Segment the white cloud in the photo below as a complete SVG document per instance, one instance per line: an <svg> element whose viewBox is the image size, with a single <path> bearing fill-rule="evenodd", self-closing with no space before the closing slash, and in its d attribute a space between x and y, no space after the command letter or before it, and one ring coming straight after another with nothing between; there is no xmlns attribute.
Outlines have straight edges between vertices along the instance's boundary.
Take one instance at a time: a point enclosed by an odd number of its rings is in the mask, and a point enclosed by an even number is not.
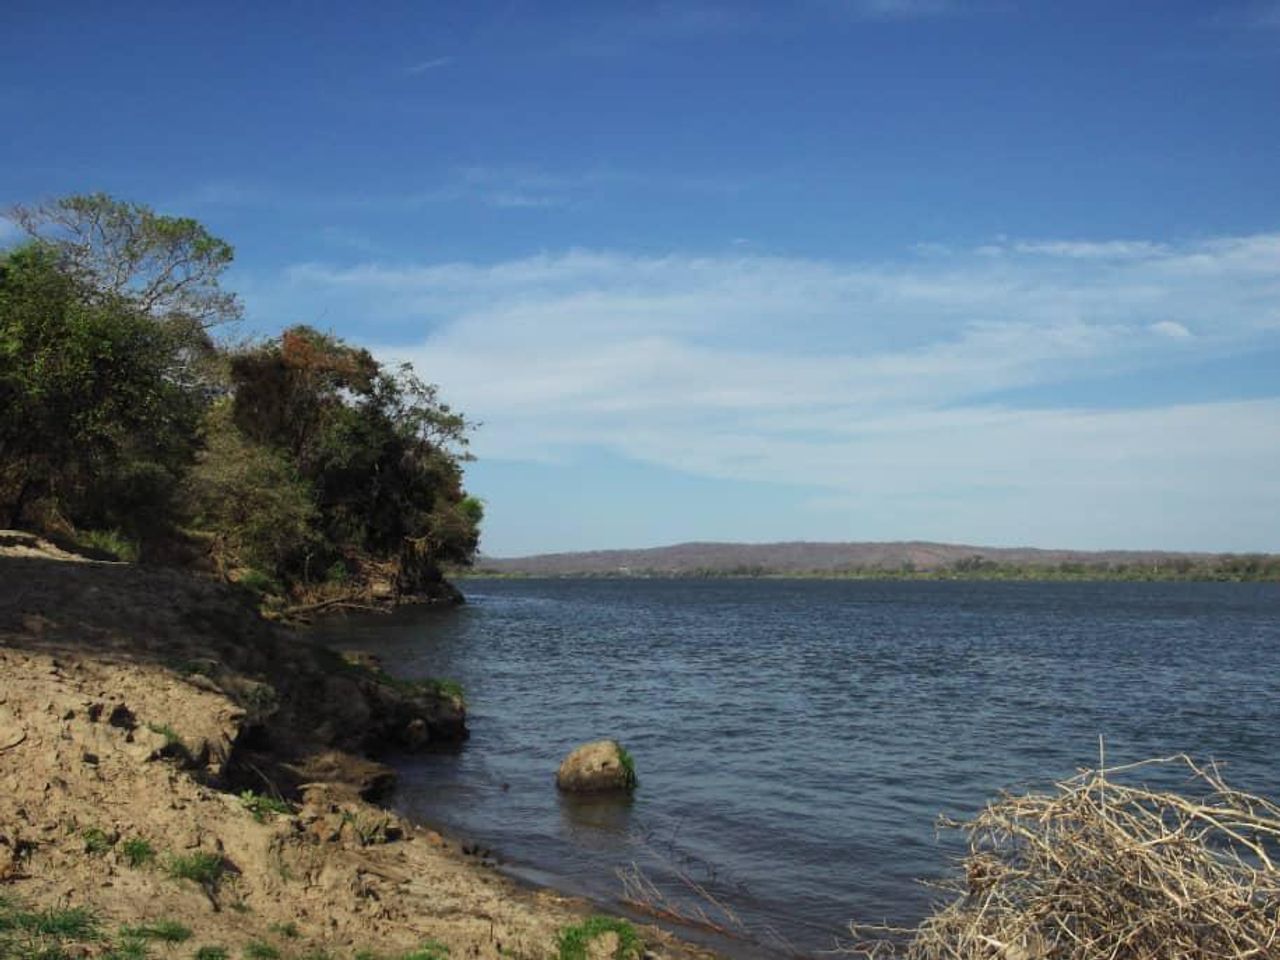
<svg viewBox="0 0 1280 960"><path fill-rule="evenodd" d="M1280 400L1175 405L1151 410L1109 409L1105 395L1090 410L1018 409L985 399L1002 391L1121 373L1135 376L1188 353L1211 358L1275 343L1275 305L1280 299L1280 235L1264 235L1173 244L1003 241L984 251L933 251L896 263L851 263L748 255L643 257L582 249L490 264L365 265L344 270L308 263L292 268L276 293L281 302L312 304L311 313L404 327L417 317L424 333L413 342L378 348L384 356L410 360L460 408L485 423L474 448L485 459L554 459L586 446L712 478L810 484L827 491L821 502L876 504L921 521L898 534L982 540L981 513L994 537L993 515L1037 543L1076 543L1113 521L1129 532L1110 541L1152 544L1161 518L1179 517L1168 536L1200 524L1228 497L1233 515L1275 507L1280 474Z"/></svg>
<svg viewBox="0 0 1280 960"><path fill-rule="evenodd" d="M952 0L845 0L843 6L850 12L862 17L872 19L910 19L936 16L956 12L957 4Z"/></svg>
<svg viewBox="0 0 1280 960"><path fill-rule="evenodd" d="M1179 340L1191 339L1193 335L1189 329L1184 325L1175 321L1157 321L1148 327L1153 332L1172 339Z"/></svg>
<svg viewBox="0 0 1280 960"><path fill-rule="evenodd" d="M1012 244L1011 249L1017 253L1038 254L1053 257L1080 259L1127 259L1157 257L1169 254L1169 248L1165 245L1142 241L1125 241L1114 240L1099 242L1077 241L1023 241Z"/></svg>
<svg viewBox="0 0 1280 960"><path fill-rule="evenodd" d="M409 75L418 75L428 71L441 68L450 65L454 62L454 58L450 56L442 56L418 62L405 68L405 73Z"/></svg>

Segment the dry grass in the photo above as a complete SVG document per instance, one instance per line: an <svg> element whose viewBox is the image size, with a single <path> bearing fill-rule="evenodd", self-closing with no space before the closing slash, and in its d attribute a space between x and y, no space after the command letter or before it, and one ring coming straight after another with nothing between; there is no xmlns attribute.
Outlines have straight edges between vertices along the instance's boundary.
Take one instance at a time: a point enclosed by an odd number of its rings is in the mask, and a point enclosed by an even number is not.
<svg viewBox="0 0 1280 960"><path fill-rule="evenodd" d="M961 862L964 874L945 886L955 897L912 931L852 924L853 942L843 951L871 958L901 957L910 960L1231 960L1280 958L1280 807L1267 800L1229 788L1215 766L1202 766L1181 755L1117 768L1088 771L1057 785L1055 792L1003 796L967 823L943 822L967 834L968 853ZM1155 772L1162 779L1185 772L1185 787L1178 793L1156 791L1143 784Z"/></svg>

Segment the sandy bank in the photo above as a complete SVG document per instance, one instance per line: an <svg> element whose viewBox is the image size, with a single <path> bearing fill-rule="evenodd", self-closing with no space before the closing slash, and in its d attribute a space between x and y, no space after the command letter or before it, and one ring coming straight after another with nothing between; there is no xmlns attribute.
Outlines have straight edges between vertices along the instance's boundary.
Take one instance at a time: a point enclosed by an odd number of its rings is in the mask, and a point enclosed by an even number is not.
<svg viewBox="0 0 1280 960"><path fill-rule="evenodd" d="M404 821L368 801L386 787L389 772L366 756L380 746L407 747L462 735L463 712L447 690L394 685L311 644L303 636L264 622L228 587L167 571L59 557L29 539L0 533L0 895L33 908L85 907L97 914L108 941L118 927L174 920L193 932L183 945L163 947L163 956L192 956L199 946L223 946L233 958L264 943L285 958L404 954L432 941L451 958L538 958L556 956L557 933L589 913L588 905L547 891L528 890L468 857L436 833ZM644 929L647 951L661 957L691 956L690 950L656 929ZM241 791L289 798L287 812L247 808ZM199 880L174 877L193 862L215 865ZM103 941L72 945L71 954L103 955L109 946Z"/></svg>

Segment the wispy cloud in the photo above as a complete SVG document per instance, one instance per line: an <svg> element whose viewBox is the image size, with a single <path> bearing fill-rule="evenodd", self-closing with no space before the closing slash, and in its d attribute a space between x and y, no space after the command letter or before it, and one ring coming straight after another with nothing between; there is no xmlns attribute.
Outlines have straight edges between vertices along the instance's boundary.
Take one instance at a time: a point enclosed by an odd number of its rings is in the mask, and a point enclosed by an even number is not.
<svg viewBox="0 0 1280 960"><path fill-rule="evenodd" d="M989 397L1079 378L1141 376L1169 364L1279 346L1280 234L1182 242L1017 240L965 250L931 248L891 263L854 263L748 255L643 257L580 249L495 263L369 264L345 269L301 263L249 303L270 315L272 299L339 322L345 313L380 328L422 332L384 341L380 353L413 361L423 375L440 381L450 399L486 424L475 443L481 457L545 461L589 447L711 478L812 484L825 504L875 503L920 521L877 533L1078 544L1089 530L1099 545L1107 517L1118 523L1110 543L1172 544L1225 496L1234 512L1268 513L1280 494L1280 399L1181 404L1151 409L1113 408L1102 394L1093 409L1055 409L1047 403L993 404ZM1187 518L1160 534L1171 511Z"/></svg>
<svg viewBox="0 0 1280 960"><path fill-rule="evenodd" d="M960 11L962 5L954 0L830 0L829 5L847 14L863 19L885 20L904 19L915 19L953 14Z"/></svg>
<svg viewBox="0 0 1280 960"><path fill-rule="evenodd" d="M307 263L290 269L275 293L281 300L400 329L429 322L431 333L380 350L413 361L425 376L442 381L450 399L486 423L476 447L482 457L545 460L585 446L710 477L779 482L802 480L839 497L902 503L935 521L914 531L923 536L964 533L936 523L959 489L1001 490L1004 504L1020 519L1118 511L1156 531L1155 511L1207 509L1210 488L1224 482L1242 505L1274 505L1280 473L1280 400L1177 405L1153 410L1110 409L1104 395L1093 410L1019 409L982 399L998 392L1108 374L1139 374L1164 364L1276 344L1274 303L1280 302L1280 234L1176 243L1004 242L999 256L956 250L883 265L765 257L636 256L584 250L495 263L370 264L345 270ZM1066 527L1041 542L1068 542ZM971 514L986 494L964 501Z"/></svg>
<svg viewBox="0 0 1280 960"><path fill-rule="evenodd" d="M419 75L429 71L448 66L455 62L453 56L440 56L415 63L406 67L403 71L408 75Z"/></svg>
<svg viewBox="0 0 1280 960"><path fill-rule="evenodd" d="M1165 320L1152 323L1148 328L1154 333L1176 340L1184 340L1192 338L1193 334L1184 324L1174 321Z"/></svg>

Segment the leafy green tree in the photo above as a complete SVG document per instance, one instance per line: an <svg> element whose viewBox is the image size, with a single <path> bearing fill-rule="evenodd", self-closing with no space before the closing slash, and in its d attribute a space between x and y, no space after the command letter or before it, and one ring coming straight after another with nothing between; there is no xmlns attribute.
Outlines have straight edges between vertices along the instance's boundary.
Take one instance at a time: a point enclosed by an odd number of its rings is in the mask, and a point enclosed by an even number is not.
<svg viewBox="0 0 1280 960"><path fill-rule="evenodd" d="M130 299L87 286L82 277L64 270L56 249L35 242L0 256L0 502L11 525L19 524L30 505L40 501L72 523L129 526L136 531L160 521L174 487L193 454L200 413L199 397L183 385L177 371L183 365L171 336Z"/></svg>
<svg viewBox="0 0 1280 960"><path fill-rule="evenodd" d="M331 555L312 555L311 565L360 554L394 565L399 589L412 592L439 578L441 563L469 563L476 550L482 506L466 496L461 479L469 424L439 399L436 388L419 380L408 366L387 370L368 352L301 325L285 331L279 339L236 353L229 363L234 398L232 418L245 439L283 454L313 491L318 526Z"/></svg>
<svg viewBox="0 0 1280 960"><path fill-rule="evenodd" d="M210 410L205 426L205 444L190 475L187 488L193 524L213 536L213 557L223 567L250 568L280 580L296 569L309 574L313 557L327 550L318 528L319 512L314 502L313 490L282 451L247 440L231 420L231 400L223 399Z"/></svg>

